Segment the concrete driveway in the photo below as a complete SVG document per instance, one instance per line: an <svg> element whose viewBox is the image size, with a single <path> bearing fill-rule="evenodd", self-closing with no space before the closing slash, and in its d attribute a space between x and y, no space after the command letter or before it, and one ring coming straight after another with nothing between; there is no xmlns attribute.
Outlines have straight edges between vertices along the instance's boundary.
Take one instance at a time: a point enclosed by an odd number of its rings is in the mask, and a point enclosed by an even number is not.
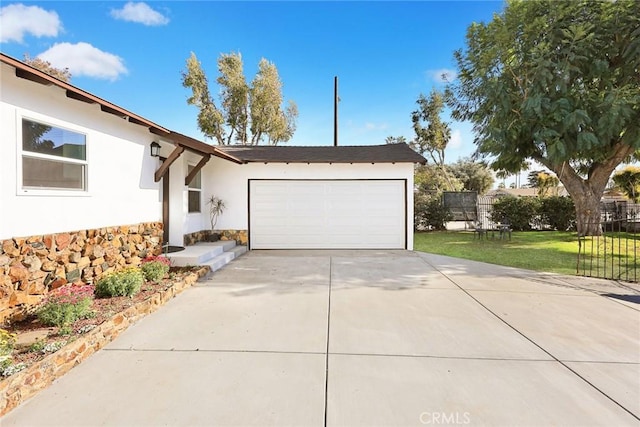
<svg viewBox="0 0 640 427"><path fill-rule="evenodd" d="M1 426L70 425L332 425L634 425L640 425L640 289L603 281L544 274L407 251L252 251L168 303L164 308L138 322L108 346L0 421Z"/></svg>

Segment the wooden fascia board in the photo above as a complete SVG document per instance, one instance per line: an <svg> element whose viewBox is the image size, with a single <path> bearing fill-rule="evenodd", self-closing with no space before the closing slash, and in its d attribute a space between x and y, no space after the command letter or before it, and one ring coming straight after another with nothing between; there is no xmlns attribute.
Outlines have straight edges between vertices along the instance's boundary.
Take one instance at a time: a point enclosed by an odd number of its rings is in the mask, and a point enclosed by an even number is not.
<svg viewBox="0 0 640 427"><path fill-rule="evenodd" d="M193 179L194 179L196 175L202 168L210 159L211 156L208 154L204 156L203 156L201 160L199 162L187 176L186 175L185 182L185 186L188 186Z"/></svg>
<svg viewBox="0 0 640 427"><path fill-rule="evenodd" d="M176 147L165 161L161 165L156 171L154 175L154 181L157 182L164 176L171 165L175 160L177 160L184 150L183 146L176 146Z"/></svg>

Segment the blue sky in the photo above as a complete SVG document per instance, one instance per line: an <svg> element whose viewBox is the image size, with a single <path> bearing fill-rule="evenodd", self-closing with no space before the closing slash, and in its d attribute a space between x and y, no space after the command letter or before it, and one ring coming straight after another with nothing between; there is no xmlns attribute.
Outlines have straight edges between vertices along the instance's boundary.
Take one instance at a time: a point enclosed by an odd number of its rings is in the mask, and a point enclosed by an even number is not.
<svg viewBox="0 0 640 427"><path fill-rule="evenodd" d="M383 144L387 135L413 137L410 114L420 93L428 94L433 87L442 88L441 73L456 77L452 51L463 47L466 29L473 22L488 21L504 7L501 1L327 2L255 2L163 1L133 2L97 1L13 1L0 2L0 51L21 60L26 52L32 57L40 56L58 67L69 67L73 84L166 127L202 139L196 124L197 109L185 103L190 91L182 87L180 74L190 53L195 52L212 83L217 76L216 60L221 53L238 52L242 54L247 81L252 80L262 56L276 64L282 81L285 100L293 99L299 107L298 130L288 145L331 145L333 141L333 76L339 77L339 145ZM447 151L447 161L452 162L473 152L473 137L469 124L452 122L452 140Z"/></svg>

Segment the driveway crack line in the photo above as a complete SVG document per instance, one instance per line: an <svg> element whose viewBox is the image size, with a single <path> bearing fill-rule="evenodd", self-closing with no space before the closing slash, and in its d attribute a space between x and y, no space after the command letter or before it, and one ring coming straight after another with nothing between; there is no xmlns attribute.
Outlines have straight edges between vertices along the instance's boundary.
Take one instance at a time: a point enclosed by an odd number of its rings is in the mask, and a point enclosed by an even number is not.
<svg viewBox="0 0 640 427"><path fill-rule="evenodd" d="M430 263L429 261L422 257L420 257L424 263L428 265L442 275L474 301L501 322L548 355L555 361L593 388L620 408L635 418L640 421L640 417L629 410L614 399L594 384L581 375L561 360L556 357L540 345L527 336L505 320L485 305L472 295L465 289L443 272L435 265Z"/></svg>
<svg viewBox="0 0 640 427"><path fill-rule="evenodd" d="M202 349L196 348L196 349L154 348L136 348L133 347L129 348L115 348L101 349L107 352L147 352L151 353L155 352L160 353L188 353L192 352L205 353L235 353L258 354L271 354L294 355L326 355L322 352L287 351L269 350L259 350L225 349Z"/></svg>
<svg viewBox="0 0 640 427"><path fill-rule="evenodd" d="M332 274L332 267L333 259L330 255L329 260L329 279L327 309L326 351L325 356L325 379L324 402L324 427L328 426L327 425L327 415L328 399L328 395L329 357L330 329L331 307Z"/></svg>

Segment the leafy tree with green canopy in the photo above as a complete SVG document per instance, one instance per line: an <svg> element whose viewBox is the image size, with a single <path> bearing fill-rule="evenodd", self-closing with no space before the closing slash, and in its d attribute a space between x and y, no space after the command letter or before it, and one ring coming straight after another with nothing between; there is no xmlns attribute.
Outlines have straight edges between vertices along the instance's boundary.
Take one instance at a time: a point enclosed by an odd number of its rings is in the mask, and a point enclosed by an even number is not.
<svg viewBox="0 0 640 427"><path fill-rule="evenodd" d="M497 170L516 171L525 159L533 159L555 173L573 198L576 207L577 227L579 235L600 234L600 200L612 172L621 163L628 160L640 147L640 2L632 0L603 1L585 0L565 1L543 0L512 0L488 23L474 23L468 28L465 49L454 52L458 70L458 80L447 87L447 100L452 108L453 119L472 121L476 135L477 154L491 159L491 166Z"/></svg>
<svg viewBox="0 0 640 427"><path fill-rule="evenodd" d="M427 152L433 162L441 171L444 178L448 185L450 191L456 191L456 183L452 181L450 172L446 170L445 163L445 150L451 138L451 132L449 124L443 121L440 116L444 108L444 99L443 94L433 88L428 98L421 93L416 102L418 105L418 109L412 112L411 116L415 137L410 144L413 149L424 156Z"/></svg>
<svg viewBox="0 0 640 427"><path fill-rule="evenodd" d="M446 165L442 168L437 165L429 164L425 165L417 165L414 171L414 183L419 193L425 193L433 195L440 195L445 191L462 191L463 187L463 183L458 180L455 175L451 173Z"/></svg>
<svg viewBox="0 0 640 427"><path fill-rule="evenodd" d="M461 158L456 163L448 165L448 168L451 172L463 185L463 190L474 191L481 195L485 194L493 186L494 178L492 173L485 163L481 162L476 162L469 158Z"/></svg>
<svg viewBox="0 0 640 427"><path fill-rule="evenodd" d="M282 84L275 65L264 58L260 60L257 73L250 85L246 82L240 53L222 54L217 60L219 75L216 80L219 86L219 107L211 95L207 78L195 54L191 53L186 62L187 68L182 73L182 85L191 89L192 94L186 102L199 108L197 121L199 128L206 137L214 139L221 145L237 143L245 145L256 145L262 142L273 145L290 140L295 131L298 112L296 104L291 100L283 110Z"/></svg>
<svg viewBox="0 0 640 427"><path fill-rule="evenodd" d="M616 187L617 187L630 199L635 203L640 202L640 167L634 166L628 166L623 169L613 174L612 179Z"/></svg>
<svg viewBox="0 0 640 427"><path fill-rule="evenodd" d="M428 153L434 163L442 167L445 163L445 150L451 137L451 132L449 124L443 121L440 116L444 108L444 99L443 94L433 88L428 98L421 93L416 102L419 108L412 112L411 116L414 130L416 136L412 143L413 149L422 155Z"/></svg>

